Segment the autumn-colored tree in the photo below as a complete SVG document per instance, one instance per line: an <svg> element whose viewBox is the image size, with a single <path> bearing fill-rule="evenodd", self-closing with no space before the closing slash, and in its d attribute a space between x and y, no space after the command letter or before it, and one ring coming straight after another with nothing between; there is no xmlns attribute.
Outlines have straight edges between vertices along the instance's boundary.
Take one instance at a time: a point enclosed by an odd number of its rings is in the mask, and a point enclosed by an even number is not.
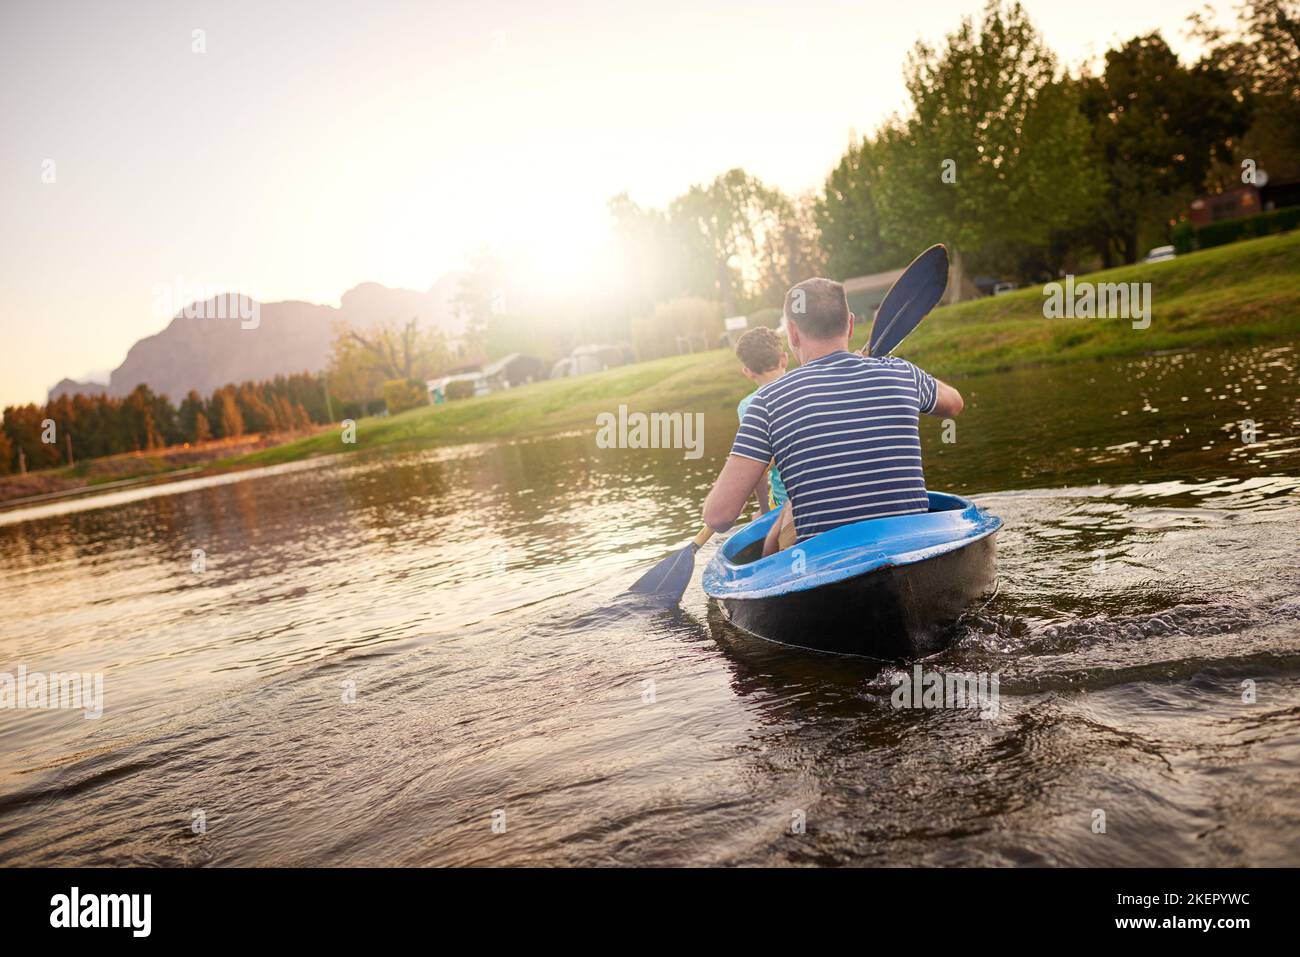
<svg viewBox="0 0 1300 957"><path fill-rule="evenodd" d="M242 436L245 431L244 421L236 398L235 387L231 384L213 394L213 404L215 415L211 420L215 427L216 434L222 438L230 438Z"/></svg>
<svg viewBox="0 0 1300 957"><path fill-rule="evenodd" d="M330 371L331 386L346 400L363 402L379 398L385 382L396 379L425 381L435 375L449 364L449 353L444 337L435 331L419 327L415 318L404 323L380 322L363 328L344 323L336 327Z"/></svg>
<svg viewBox="0 0 1300 957"><path fill-rule="evenodd" d="M56 443L48 443L42 440L47 431L44 423L49 418L44 408L31 403L20 406L5 407L3 428L11 443L15 460L20 450L24 453L27 470L34 470L55 467L63 463ZM57 440L57 422L55 435Z"/></svg>
<svg viewBox="0 0 1300 957"><path fill-rule="evenodd" d="M236 392L236 399L245 431L256 433L274 432L280 430L273 406L266 401L260 389L251 383L243 383Z"/></svg>

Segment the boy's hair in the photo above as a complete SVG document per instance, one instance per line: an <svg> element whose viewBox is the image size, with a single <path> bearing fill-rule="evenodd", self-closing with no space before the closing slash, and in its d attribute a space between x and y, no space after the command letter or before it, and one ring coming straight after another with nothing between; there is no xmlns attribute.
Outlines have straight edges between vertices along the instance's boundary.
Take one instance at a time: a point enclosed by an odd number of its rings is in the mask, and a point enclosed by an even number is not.
<svg viewBox="0 0 1300 957"><path fill-rule="evenodd" d="M816 341L832 339L847 331L849 311L844 284L824 278L812 278L794 285L786 294L783 311L786 319L795 323L800 331Z"/></svg>
<svg viewBox="0 0 1300 957"><path fill-rule="evenodd" d="M760 326L747 331L738 340L735 351L739 359L749 371L755 374L762 374L777 368L784 351L780 336L770 328Z"/></svg>

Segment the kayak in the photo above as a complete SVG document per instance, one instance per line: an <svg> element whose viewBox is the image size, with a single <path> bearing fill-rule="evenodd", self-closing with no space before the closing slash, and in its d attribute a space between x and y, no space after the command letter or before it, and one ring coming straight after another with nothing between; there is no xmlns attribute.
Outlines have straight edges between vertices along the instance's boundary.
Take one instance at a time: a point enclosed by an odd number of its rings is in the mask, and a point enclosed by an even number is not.
<svg viewBox="0 0 1300 957"><path fill-rule="evenodd" d="M929 492L929 512L854 522L815 536L766 558L760 558L763 539L780 512L775 509L738 530L721 546L704 571L703 588L733 624L754 635L776 642L821 651L894 661L921 657L941 651L954 637L953 623L970 604L993 588L996 578L994 538L1002 520L957 495Z"/></svg>

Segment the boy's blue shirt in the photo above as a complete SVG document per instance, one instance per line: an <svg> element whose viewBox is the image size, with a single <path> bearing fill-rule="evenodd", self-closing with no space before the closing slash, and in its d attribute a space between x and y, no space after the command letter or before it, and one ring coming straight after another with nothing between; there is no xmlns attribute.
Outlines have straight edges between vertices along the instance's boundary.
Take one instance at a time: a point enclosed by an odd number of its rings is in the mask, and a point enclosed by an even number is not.
<svg viewBox="0 0 1300 957"><path fill-rule="evenodd" d="M788 496L785 486L775 465L770 469L769 480L771 491L771 507L778 508L786 503ZM759 390L756 390L740 400L737 407L739 419L743 421L747 407Z"/></svg>

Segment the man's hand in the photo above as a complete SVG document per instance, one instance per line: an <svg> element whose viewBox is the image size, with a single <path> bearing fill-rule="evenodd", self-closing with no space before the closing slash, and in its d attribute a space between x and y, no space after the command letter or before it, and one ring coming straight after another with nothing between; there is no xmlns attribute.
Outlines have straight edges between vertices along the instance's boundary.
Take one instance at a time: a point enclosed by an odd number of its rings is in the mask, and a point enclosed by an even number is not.
<svg viewBox="0 0 1300 957"><path fill-rule="evenodd" d="M767 469L766 463L733 454L729 456L703 506L703 519L706 525L718 532L723 532L730 528L740 514L762 475Z"/></svg>

